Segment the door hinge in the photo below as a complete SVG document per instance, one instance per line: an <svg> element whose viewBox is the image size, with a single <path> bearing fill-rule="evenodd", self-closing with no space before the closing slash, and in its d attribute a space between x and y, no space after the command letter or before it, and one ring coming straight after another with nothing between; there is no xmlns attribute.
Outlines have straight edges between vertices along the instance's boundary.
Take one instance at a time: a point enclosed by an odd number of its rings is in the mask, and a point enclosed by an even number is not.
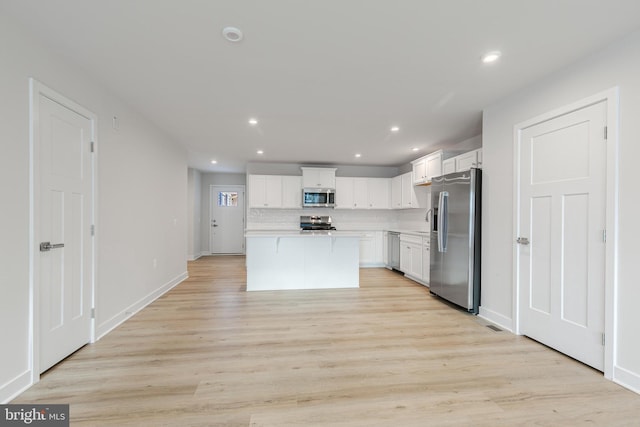
<svg viewBox="0 0 640 427"><path fill-rule="evenodd" d="M607 238L607 232L605 228L602 233L602 238L604 243L605 242L606 244Z"/></svg>
<svg viewBox="0 0 640 427"><path fill-rule="evenodd" d="M605 334L603 333L602 332L601 337L602 346L605 346Z"/></svg>
<svg viewBox="0 0 640 427"><path fill-rule="evenodd" d="M91 236L94 236L95 234L95 225L91 225L90 230Z"/></svg>
<svg viewBox="0 0 640 427"><path fill-rule="evenodd" d="M95 308L92 308L91 311L91 318L94 319L95 319Z"/></svg>
<svg viewBox="0 0 640 427"><path fill-rule="evenodd" d="M94 141L91 141L90 146L90 151L92 154L95 150L95 145Z"/></svg>
<svg viewBox="0 0 640 427"><path fill-rule="evenodd" d="M604 139L607 140L608 138L608 128L606 125L604 128Z"/></svg>

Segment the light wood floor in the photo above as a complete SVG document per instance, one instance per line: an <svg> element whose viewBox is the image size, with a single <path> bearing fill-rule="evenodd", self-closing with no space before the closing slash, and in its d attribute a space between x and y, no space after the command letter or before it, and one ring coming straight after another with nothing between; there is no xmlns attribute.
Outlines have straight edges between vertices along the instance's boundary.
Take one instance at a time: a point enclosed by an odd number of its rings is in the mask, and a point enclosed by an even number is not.
<svg viewBox="0 0 640 427"><path fill-rule="evenodd" d="M619 426L640 425L640 396L604 379L602 374L528 339L488 328L482 320L457 310L430 296L427 289L385 269L361 269L361 289L345 290L245 292L244 257L206 257L189 264L190 278L95 344L87 346L45 374L41 381L13 403L71 403L71 426L472 426L503 426L526 425L549 426Z"/></svg>

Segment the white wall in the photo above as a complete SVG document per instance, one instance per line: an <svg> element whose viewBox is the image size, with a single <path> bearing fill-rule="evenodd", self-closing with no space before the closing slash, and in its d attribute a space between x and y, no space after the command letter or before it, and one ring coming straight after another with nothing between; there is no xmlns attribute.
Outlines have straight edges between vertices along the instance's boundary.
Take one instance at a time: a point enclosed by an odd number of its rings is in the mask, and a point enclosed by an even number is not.
<svg viewBox="0 0 640 427"><path fill-rule="evenodd" d="M0 72L0 194L2 200L0 232L0 340L3 344L0 354L0 402L6 401L29 385L31 380L29 357L29 151L28 80L31 76L98 115L97 283L97 335L104 334L152 299L186 276L186 206L187 170L185 149L176 144L145 119L82 71L65 61L0 15L0 51L3 57ZM120 130L111 129L111 119L115 114L120 120ZM157 268L153 268L153 259L157 259Z"/></svg>
<svg viewBox="0 0 640 427"><path fill-rule="evenodd" d="M201 256L201 249L202 205L202 172L190 168L188 171L188 187L187 191L188 197L188 223L187 260L194 260Z"/></svg>
<svg viewBox="0 0 640 427"><path fill-rule="evenodd" d="M640 341L638 337L640 289L638 282L637 264L640 257L640 200L638 196L638 178L636 161L640 156L640 31L571 66L550 76L537 84L485 109L483 123L484 196L483 200L482 289L481 313L509 327L513 326L513 277L512 252L514 243L512 210L513 206L514 160L513 128L515 124L616 86L620 89L619 186L619 276L616 300L618 311L616 316L617 332L614 366L614 380L640 392Z"/></svg>

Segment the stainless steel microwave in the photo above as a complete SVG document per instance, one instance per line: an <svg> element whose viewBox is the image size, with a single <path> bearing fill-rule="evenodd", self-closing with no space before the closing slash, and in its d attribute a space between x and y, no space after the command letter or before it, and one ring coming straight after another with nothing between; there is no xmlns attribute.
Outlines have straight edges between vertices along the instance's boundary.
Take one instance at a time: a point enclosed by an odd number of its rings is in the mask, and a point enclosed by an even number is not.
<svg viewBox="0 0 640 427"><path fill-rule="evenodd" d="M303 208L315 208L319 207L328 208L333 208L335 205L335 189L309 188L304 188L302 196Z"/></svg>

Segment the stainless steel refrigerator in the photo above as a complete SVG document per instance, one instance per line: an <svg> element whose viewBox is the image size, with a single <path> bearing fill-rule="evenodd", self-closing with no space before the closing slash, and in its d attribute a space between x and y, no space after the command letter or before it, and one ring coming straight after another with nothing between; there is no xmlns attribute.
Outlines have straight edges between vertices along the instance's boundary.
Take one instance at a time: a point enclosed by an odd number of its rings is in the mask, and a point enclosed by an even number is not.
<svg viewBox="0 0 640 427"><path fill-rule="evenodd" d="M481 185L482 177L481 170L473 168L468 171L453 173L433 178L431 186L432 210L430 241L430 292L464 308L468 311L477 314L480 301L480 249L481 227Z"/></svg>

